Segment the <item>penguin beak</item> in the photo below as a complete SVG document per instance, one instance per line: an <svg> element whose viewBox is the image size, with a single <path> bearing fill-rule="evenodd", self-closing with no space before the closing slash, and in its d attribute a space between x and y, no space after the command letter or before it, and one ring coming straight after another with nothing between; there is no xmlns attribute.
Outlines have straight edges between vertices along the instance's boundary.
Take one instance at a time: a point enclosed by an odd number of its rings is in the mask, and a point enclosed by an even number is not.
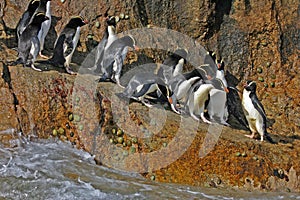
<svg viewBox="0 0 300 200"><path fill-rule="evenodd" d="M181 114L180 111L179 112L176 106L176 98L173 94L171 98L170 96L168 99L169 104L170 103L171 108L175 113L180 114Z"/></svg>
<svg viewBox="0 0 300 200"><path fill-rule="evenodd" d="M221 67L221 63L218 63L217 66L219 70Z"/></svg>
<svg viewBox="0 0 300 200"><path fill-rule="evenodd" d="M135 51L139 51L140 49L138 46L134 45L134 49Z"/></svg>
<svg viewBox="0 0 300 200"><path fill-rule="evenodd" d="M90 22L88 20L84 20L83 22L84 24L88 24Z"/></svg>
<svg viewBox="0 0 300 200"><path fill-rule="evenodd" d="M225 87L224 90L226 93L229 93L229 91L227 87Z"/></svg>

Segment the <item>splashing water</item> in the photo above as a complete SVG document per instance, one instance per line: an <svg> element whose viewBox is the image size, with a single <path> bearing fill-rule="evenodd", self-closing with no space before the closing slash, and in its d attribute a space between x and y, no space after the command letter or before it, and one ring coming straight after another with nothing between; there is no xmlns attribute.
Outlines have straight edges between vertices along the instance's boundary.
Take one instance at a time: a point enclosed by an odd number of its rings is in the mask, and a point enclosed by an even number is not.
<svg viewBox="0 0 300 200"><path fill-rule="evenodd" d="M84 151L73 148L70 144L52 139L46 140L29 141L22 137L20 133L15 133L13 129L0 132L0 134L12 134L16 135L11 147L7 147L0 143L0 199L100 199L196 199L263 199L300 199L300 195L272 193L268 193L228 191L217 189L189 187L180 185L160 183L146 180L138 174L118 171L100 166L96 164L93 157Z"/></svg>

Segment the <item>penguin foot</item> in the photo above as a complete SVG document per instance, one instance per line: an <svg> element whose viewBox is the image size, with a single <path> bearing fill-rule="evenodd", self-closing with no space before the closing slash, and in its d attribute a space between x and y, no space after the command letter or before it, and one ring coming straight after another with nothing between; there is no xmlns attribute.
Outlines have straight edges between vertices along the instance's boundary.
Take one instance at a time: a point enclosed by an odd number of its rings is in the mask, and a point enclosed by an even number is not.
<svg viewBox="0 0 300 200"><path fill-rule="evenodd" d="M40 51L39 56L44 59L49 59L49 57L45 55L43 55Z"/></svg>
<svg viewBox="0 0 300 200"><path fill-rule="evenodd" d="M31 67L33 70L41 72L42 70L37 68L32 64L31 63Z"/></svg>
<svg viewBox="0 0 300 200"><path fill-rule="evenodd" d="M66 67L66 72L72 75L76 75L77 73L73 71L72 71L70 67Z"/></svg>
<svg viewBox="0 0 300 200"><path fill-rule="evenodd" d="M193 114L191 114L191 117L197 121L201 120L196 116Z"/></svg>
<svg viewBox="0 0 300 200"><path fill-rule="evenodd" d="M250 134L252 135L244 135L247 137L253 139L254 138L254 134Z"/></svg>
<svg viewBox="0 0 300 200"><path fill-rule="evenodd" d="M175 113L180 115L181 113L181 111L176 108L173 104L171 104L171 108Z"/></svg>
<svg viewBox="0 0 300 200"><path fill-rule="evenodd" d="M206 119L203 112L200 114L200 116L201 118L204 123L206 123L211 124L212 122Z"/></svg>
<svg viewBox="0 0 300 200"><path fill-rule="evenodd" d="M21 58L19 58L15 61L8 62L8 65L13 66L17 66L15 65L22 64L23 63Z"/></svg>
<svg viewBox="0 0 300 200"><path fill-rule="evenodd" d="M126 88L119 83L116 84L123 89L124 89Z"/></svg>

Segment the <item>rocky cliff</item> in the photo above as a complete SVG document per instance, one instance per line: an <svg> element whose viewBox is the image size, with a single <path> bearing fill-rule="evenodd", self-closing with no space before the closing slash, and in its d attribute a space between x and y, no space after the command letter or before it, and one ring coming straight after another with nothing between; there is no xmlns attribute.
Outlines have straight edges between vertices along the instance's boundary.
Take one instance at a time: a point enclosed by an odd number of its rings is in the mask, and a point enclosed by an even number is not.
<svg viewBox="0 0 300 200"><path fill-rule="evenodd" d="M117 33L143 27L160 27L180 32L210 50L218 51L226 63L227 76L232 84L240 88L245 80L252 79L258 82L258 95L264 106L271 125L268 130L277 140L278 144L261 143L244 137L247 131L222 127L209 127L201 123L195 132L195 122L190 119L186 120L168 111L163 113L162 130L150 129L156 126L157 121L151 122L151 112L142 105L135 103L129 105L129 116L122 115L123 104L118 102L110 92L119 90L111 83L95 84L93 75L70 76L60 70L42 66L48 70L41 73L18 66L8 66L7 61L16 59L16 53L12 48L16 46L14 29L28 2L17 0L4 0L0 5L0 37L1 49L0 79L1 97L0 130L15 129L26 135L46 138L56 136L63 140L68 140L79 148L83 148L95 155L97 161L106 165L125 170L139 171L146 177L160 181L215 187L232 186L246 187L252 189L286 190L299 191L300 169L299 163L300 141L300 100L299 54L299 2L295 0L288 1L272 0L236 0L214 1L210 0L167 1L145 1L141 0L109 1L52 1L53 24L46 41L46 54L51 55L56 36L71 15L80 15L89 20L89 25L82 28L81 43L73 61L79 66L101 38L104 30L104 14L119 16L120 20L117 27ZM163 61L167 47L157 49L145 49L129 55L125 70L137 65ZM126 125L125 116L137 125L133 126L127 125L128 130L123 132L117 128ZM222 133L220 138L206 137L210 129L214 132ZM15 136L10 134L1 134L1 140L6 141ZM203 145L215 142L215 146L211 145L209 151L203 150ZM185 40L170 44L171 49L185 42ZM199 156L199 151L206 152L204 157ZM137 133L144 134L141 138ZM158 40L154 43L164 42Z"/></svg>

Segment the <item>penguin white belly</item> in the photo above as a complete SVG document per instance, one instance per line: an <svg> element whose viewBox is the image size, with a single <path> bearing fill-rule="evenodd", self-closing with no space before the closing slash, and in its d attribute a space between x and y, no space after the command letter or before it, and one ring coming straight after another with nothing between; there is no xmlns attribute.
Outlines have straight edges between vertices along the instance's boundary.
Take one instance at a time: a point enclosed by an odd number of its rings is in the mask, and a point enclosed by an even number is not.
<svg viewBox="0 0 300 200"><path fill-rule="evenodd" d="M140 97L138 98L142 98L148 94L153 92L157 90L158 88L156 84L152 84L146 92ZM139 93L142 89L144 85L139 85L137 88L137 93Z"/></svg>
<svg viewBox="0 0 300 200"><path fill-rule="evenodd" d="M107 50L112 43L119 38L115 35L115 34L111 27L109 25L108 30L109 34L106 45L104 49L105 50Z"/></svg>
<svg viewBox="0 0 300 200"><path fill-rule="evenodd" d="M208 99L209 88L204 84L205 85L201 85L199 89L195 92L194 97L194 112L195 114L199 114L200 115L204 110L205 101Z"/></svg>
<svg viewBox="0 0 300 200"><path fill-rule="evenodd" d="M65 60L65 66L68 67L70 66L68 65L70 65L73 54L77 46L80 36L80 27L77 27L76 32L73 38L73 48L70 54L67 56L65 58L66 62Z"/></svg>
<svg viewBox="0 0 300 200"><path fill-rule="evenodd" d="M175 67L173 74L173 76L176 76L181 74L183 69L184 61L184 60L185 59L181 58L178 63Z"/></svg>
<svg viewBox="0 0 300 200"><path fill-rule="evenodd" d="M51 9L50 2L52 1L48 1L46 5L46 16L50 19L45 21L42 24L41 29L38 34L38 36L40 43L40 50L41 52L44 48L44 43L46 36L48 33L50 29L51 25Z"/></svg>
<svg viewBox="0 0 300 200"><path fill-rule="evenodd" d="M216 74L216 78L220 79L223 83L225 87L228 87L228 84L225 78L225 75L223 70L217 70Z"/></svg>
<svg viewBox="0 0 300 200"><path fill-rule="evenodd" d="M179 86L176 92L176 98L179 100L183 100L183 102L185 97L186 99L186 95L188 91L194 82L200 78L198 77L194 77L188 80L183 81Z"/></svg>
<svg viewBox="0 0 300 200"><path fill-rule="evenodd" d="M258 132L259 127L257 127L259 124L263 122L263 119L259 112L256 110L249 96L248 98L247 95L245 95L246 97L243 96L243 102L242 100L243 107L245 111L245 115L247 120L249 124L250 130L253 132Z"/></svg>
<svg viewBox="0 0 300 200"><path fill-rule="evenodd" d="M207 107L208 113L211 119L214 119L218 121L223 124L228 124L226 123L227 119L227 115L226 98L226 94L224 91L216 89L212 89L209 94L210 96L210 98L209 103Z"/></svg>

